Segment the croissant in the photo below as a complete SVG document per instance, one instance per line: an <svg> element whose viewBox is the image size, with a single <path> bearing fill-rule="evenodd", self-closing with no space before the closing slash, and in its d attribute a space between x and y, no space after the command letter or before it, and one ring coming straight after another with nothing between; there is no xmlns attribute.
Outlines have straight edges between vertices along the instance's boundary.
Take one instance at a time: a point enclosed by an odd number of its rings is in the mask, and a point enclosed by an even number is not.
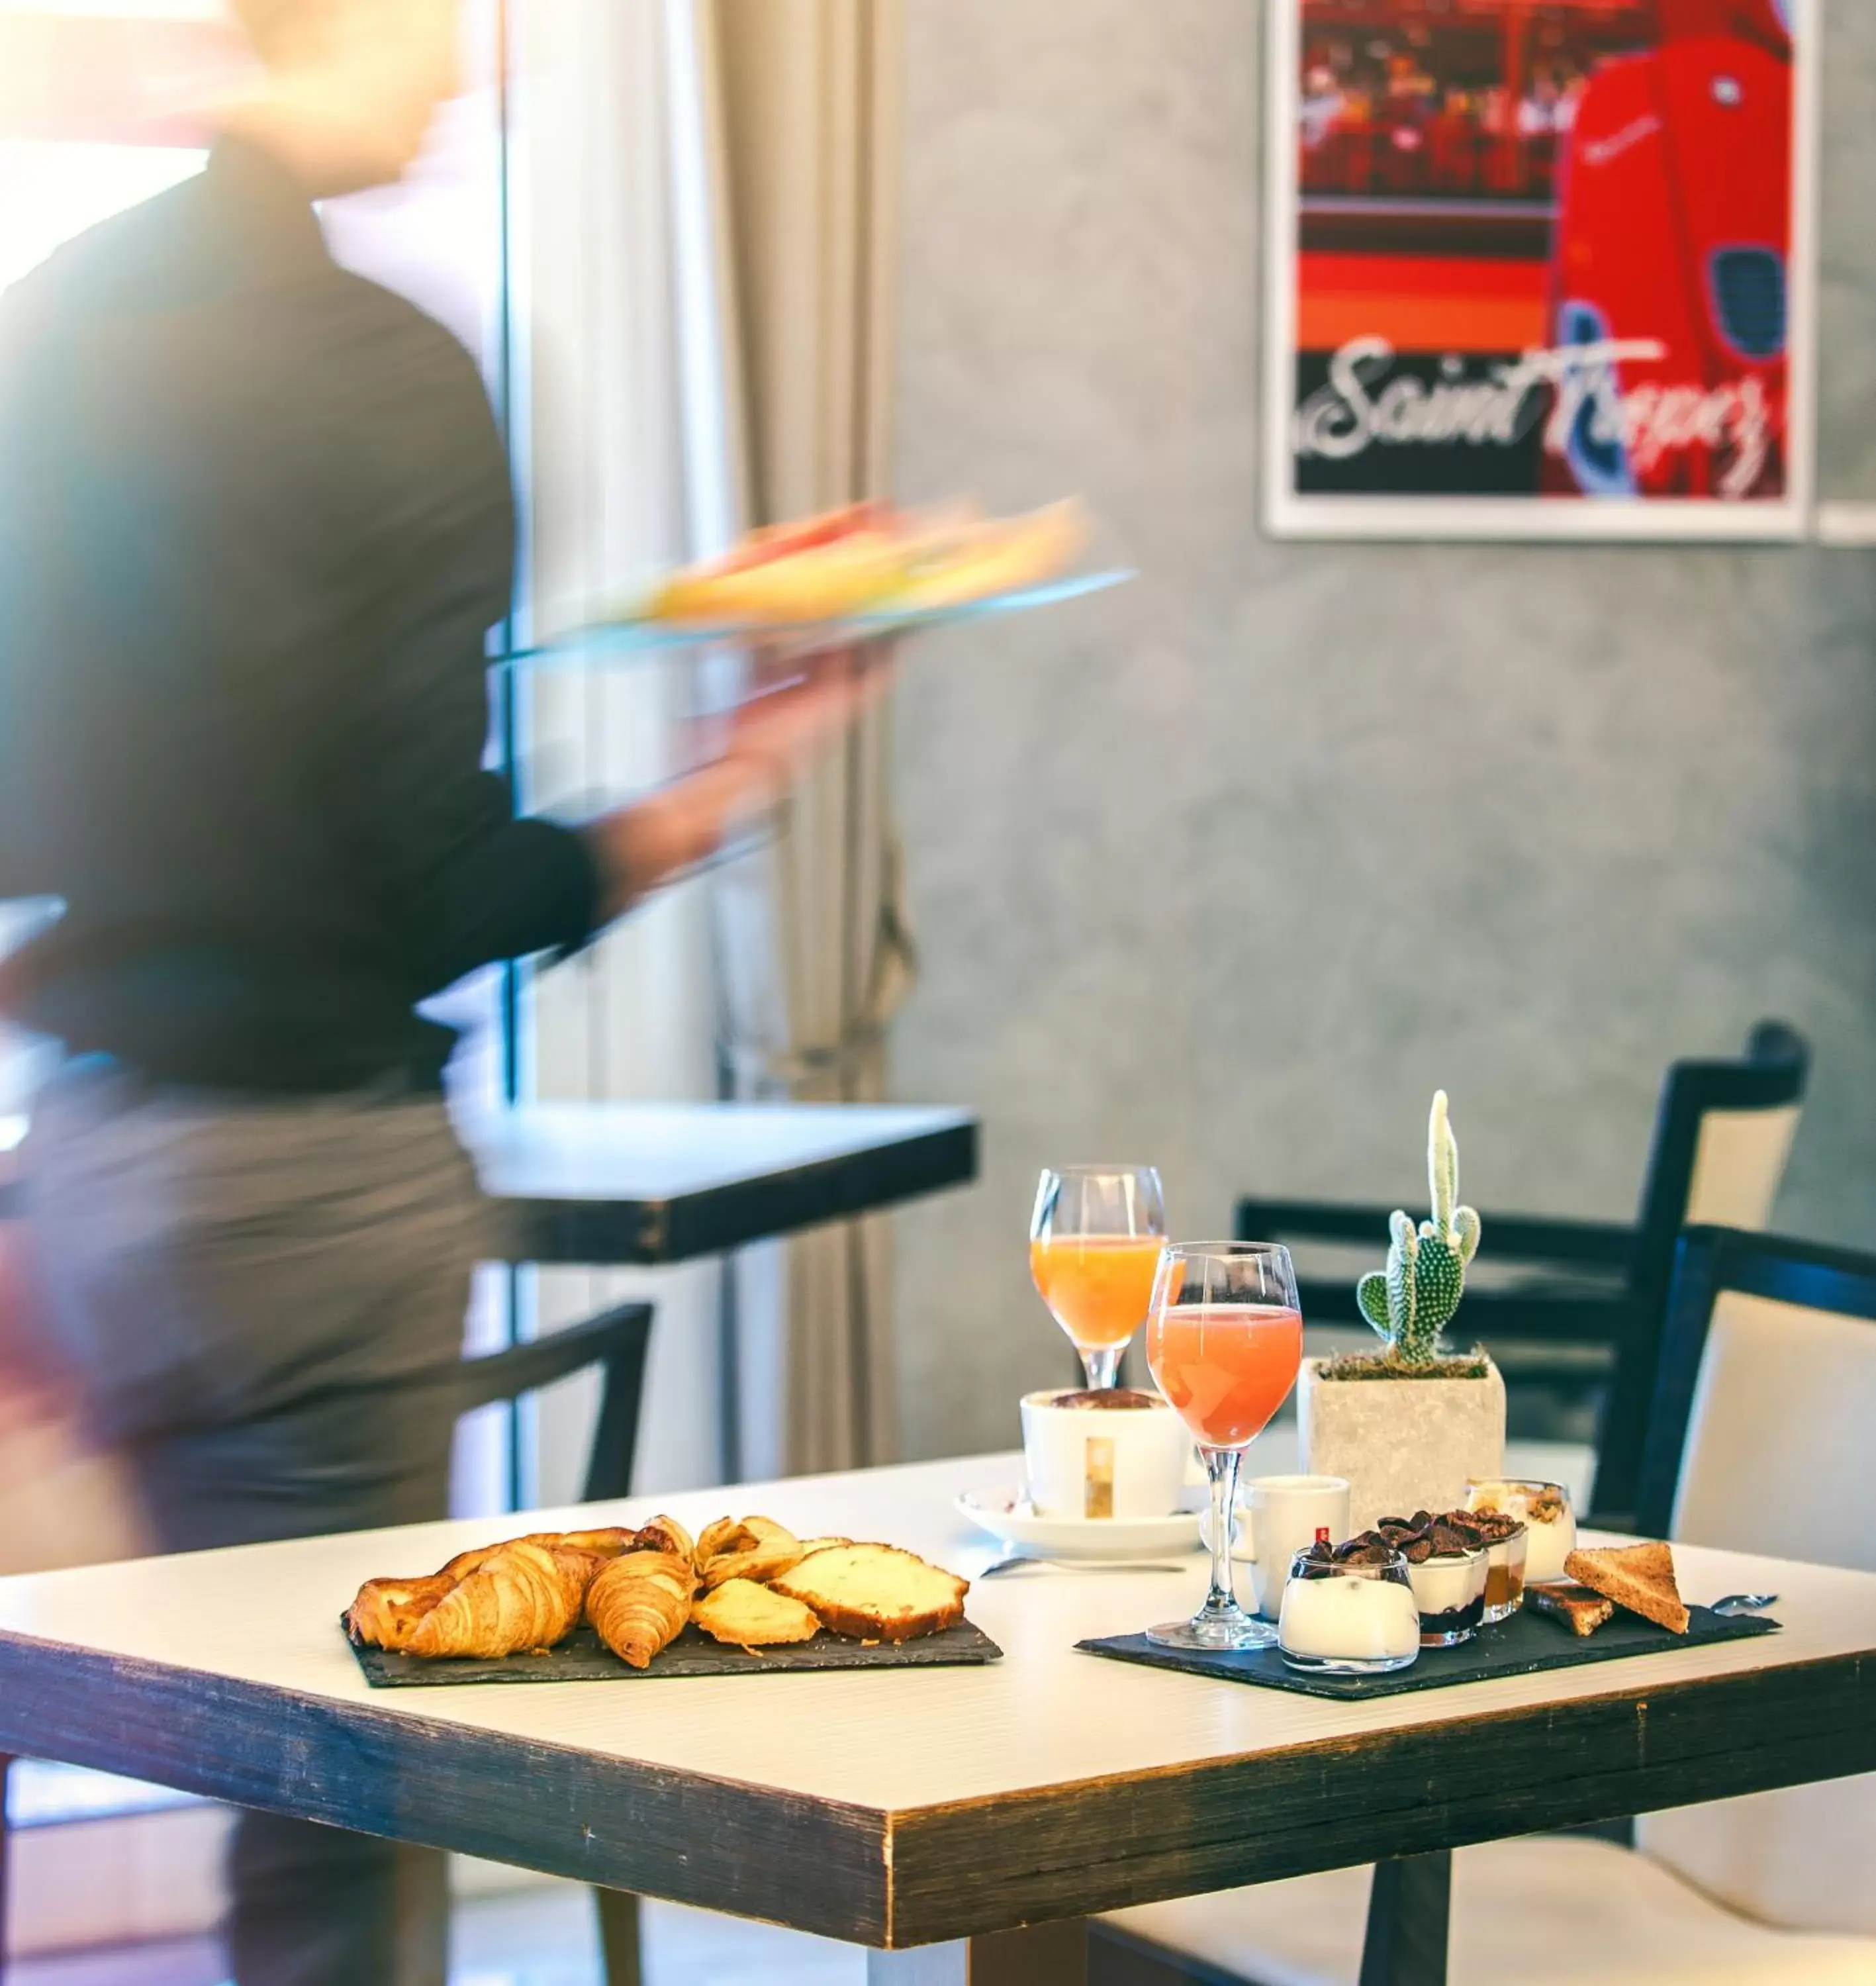
<svg viewBox="0 0 1876 1986"><path fill-rule="evenodd" d="M700 1572L716 1557L751 1548L756 1542L755 1535L743 1520L725 1516L706 1526L696 1540L692 1556L696 1565Z"/></svg>
<svg viewBox="0 0 1876 1986"><path fill-rule="evenodd" d="M692 1560L697 1549L687 1531L675 1519L660 1515L635 1534L635 1542L625 1549L658 1553Z"/></svg>
<svg viewBox="0 0 1876 1986"><path fill-rule="evenodd" d="M604 1562L638 1547L639 1534L628 1527L608 1527L594 1530L561 1533L554 1541L561 1547L588 1553Z"/></svg>
<svg viewBox="0 0 1876 1986"><path fill-rule="evenodd" d="M800 1541L783 1527L763 1516L750 1516L736 1524L726 1523L712 1527L699 1545L698 1567L704 1590L712 1591L734 1578L765 1583L797 1565L806 1554ZM720 1532L717 1550L708 1557L703 1556L706 1544Z"/></svg>
<svg viewBox="0 0 1876 1986"><path fill-rule="evenodd" d="M552 1646L568 1635L579 1618L583 1597L598 1561L588 1554L520 1540L497 1548L486 1555L425 1613L407 1639L408 1652L424 1658L468 1657L491 1658Z"/></svg>
<svg viewBox="0 0 1876 1986"><path fill-rule="evenodd" d="M615 1527L588 1531L533 1533L461 1553L447 1562L437 1576L459 1580L483 1566L494 1554L520 1543L551 1550L573 1550L585 1553L600 1562L633 1548L638 1534L628 1528Z"/></svg>
<svg viewBox="0 0 1876 1986"><path fill-rule="evenodd" d="M406 1579L382 1578L365 1582L346 1615L346 1627L354 1642L375 1645L394 1651L406 1650L419 1624L449 1593L456 1582L448 1575L440 1574L423 1578Z"/></svg>
<svg viewBox="0 0 1876 1986"><path fill-rule="evenodd" d="M689 1618L695 1587L694 1570L688 1557L648 1550L629 1553L606 1564L587 1590L586 1616L608 1648L632 1666L642 1670L682 1631Z"/></svg>

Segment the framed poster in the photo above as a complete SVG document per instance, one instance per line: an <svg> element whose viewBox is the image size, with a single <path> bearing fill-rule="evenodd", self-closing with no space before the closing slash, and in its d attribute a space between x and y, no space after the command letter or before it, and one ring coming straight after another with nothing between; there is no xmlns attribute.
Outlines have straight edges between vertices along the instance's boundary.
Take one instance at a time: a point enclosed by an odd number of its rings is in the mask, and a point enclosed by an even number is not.
<svg viewBox="0 0 1876 1986"><path fill-rule="evenodd" d="M1267 523L1276 536L1682 539L1800 537L1810 512L1814 400L1817 49L1816 0L1269 0L1265 298Z"/></svg>

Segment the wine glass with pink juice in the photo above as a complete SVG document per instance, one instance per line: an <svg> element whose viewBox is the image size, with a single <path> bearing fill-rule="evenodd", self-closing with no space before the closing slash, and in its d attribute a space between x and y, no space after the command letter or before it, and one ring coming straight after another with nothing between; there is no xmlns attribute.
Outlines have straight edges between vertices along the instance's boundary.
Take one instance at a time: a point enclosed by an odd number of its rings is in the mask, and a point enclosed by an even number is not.
<svg viewBox="0 0 1876 1986"><path fill-rule="evenodd" d="M1302 1359L1302 1323L1293 1267L1287 1250L1274 1244L1230 1242L1168 1246L1162 1254L1149 1307L1146 1349L1154 1380L1195 1437L1207 1468L1211 1493L1211 1587L1204 1605L1191 1619L1150 1628L1149 1639L1167 1647L1204 1651L1257 1648L1275 1644L1277 1631L1243 1611L1233 1588L1230 1548L1237 1481L1243 1452L1275 1415L1295 1384Z"/></svg>

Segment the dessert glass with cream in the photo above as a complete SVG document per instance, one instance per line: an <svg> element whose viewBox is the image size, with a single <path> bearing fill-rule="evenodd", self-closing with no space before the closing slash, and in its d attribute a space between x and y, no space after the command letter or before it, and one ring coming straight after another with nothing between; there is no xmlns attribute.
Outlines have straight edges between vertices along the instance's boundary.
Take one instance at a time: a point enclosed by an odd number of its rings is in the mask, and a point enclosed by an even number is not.
<svg viewBox="0 0 1876 1986"><path fill-rule="evenodd" d="M1467 1483L1467 1510L1471 1513L1506 1514L1523 1521L1527 1534L1524 1580L1528 1584L1560 1582L1568 1579L1564 1564L1577 1544L1576 1523L1568 1490L1557 1483L1531 1479L1474 1479Z"/></svg>
<svg viewBox="0 0 1876 1986"><path fill-rule="evenodd" d="M1295 1554L1283 1591L1278 1627L1279 1649L1285 1663L1300 1671L1339 1675L1371 1675L1398 1671L1416 1661L1420 1644L1420 1620L1406 1562L1396 1550L1359 1538L1334 1550L1322 1538L1315 1546Z"/></svg>
<svg viewBox="0 0 1876 1986"><path fill-rule="evenodd" d="M1483 1624L1490 1626L1518 1612L1523 1604L1527 1550L1527 1529L1523 1521L1502 1512L1467 1512L1475 1530L1482 1535L1489 1550Z"/></svg>
<svg viewBox="0 0 1876 1986"><path fill-rule="evenodd" d="M1398 1551L1406 1561L1420 1617L1420 1647L1450 1648L1471 1640L1484 1617L1490 1549L1483 1537L1467 1522L1465 1513L1450 1513L1436 1516L1422 1510L1410 1519L1383 1518L1372 1536Z"/></svg>

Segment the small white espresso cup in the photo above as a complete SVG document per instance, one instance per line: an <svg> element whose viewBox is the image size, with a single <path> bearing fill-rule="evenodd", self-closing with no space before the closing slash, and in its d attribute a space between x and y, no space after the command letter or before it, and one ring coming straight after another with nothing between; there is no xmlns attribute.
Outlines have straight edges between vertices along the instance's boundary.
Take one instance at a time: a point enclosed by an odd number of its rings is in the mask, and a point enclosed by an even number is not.
<svg viewBox="0 0 1876 1986"><path fill-rule="evenodd" d="M1332 1544L1342 1543L1350 1534L1350 1487L1346 1479L1292 1474L1254 1479L1241 1493L1238 1556L1249 1555L1257 1612L1267 1619L1278 1619L1294 1555L1315 1543L1319 1530L1327 1528Z"/></svg>
<svg viewBox="0 0 1876 1986"><path fill-rule="evenodd" d="M1174 1410L1156 1394L1117 1390L1101 1405L1102 1395L1081 1391L1051 1391L1029 1394L1020 1402L1029 1500L1039 1516L1095 1520L1167 1516L1180 1507L1191 1435Z"/></svg>

